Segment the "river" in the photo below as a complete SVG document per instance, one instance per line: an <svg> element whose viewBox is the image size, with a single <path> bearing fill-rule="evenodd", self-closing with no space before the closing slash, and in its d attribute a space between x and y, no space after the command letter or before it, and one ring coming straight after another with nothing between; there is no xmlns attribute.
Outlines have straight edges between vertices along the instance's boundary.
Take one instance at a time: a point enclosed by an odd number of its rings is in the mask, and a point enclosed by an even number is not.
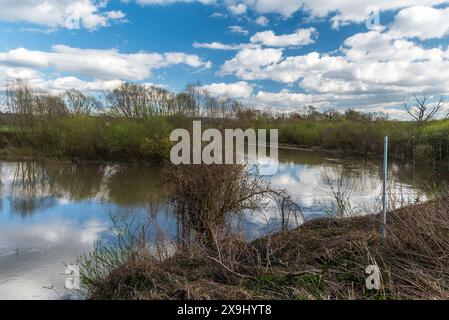
<svg viewBox="0 0 449 320"><path fill-rule="evenodd" d="M114 241L114 234L111 228L111 215L126 219L146 214L145 208L163 189L162 168L132 165L88 164L73 164L57 162L15 161L0 160L0 299L59 299L76 298L76 294L64 288L66 265L74 263L77 257L90 250L97 241ZM300 206L306 219L311 219L327 215L331 211L333 200L327 177L334 182L334 187L343 186L351 200L352 211L361 215L378 211L381 188L381 161L361 158L340 159L330 154L305 151L279 150L279 172L270 178L274 186L286 189ZM389 182L396 205L425 200L429 191L449 180L449 170L441 168L423 167L391 162ZM280 220L275 210L268 210L263 214L255 214L246 218L243 224L249 239L280 229ZM169 236L175 236L177 228L176 220L170 213L166 206L162 206L157 222Z"/></svg>

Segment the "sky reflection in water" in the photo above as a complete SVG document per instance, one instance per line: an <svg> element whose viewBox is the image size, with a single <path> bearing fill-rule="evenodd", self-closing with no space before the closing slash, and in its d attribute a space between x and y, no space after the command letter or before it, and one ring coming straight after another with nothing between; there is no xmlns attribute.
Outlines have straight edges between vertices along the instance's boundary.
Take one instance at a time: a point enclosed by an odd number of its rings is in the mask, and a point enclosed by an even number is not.
<svg viewBox="0 0 449 320"><path fill-rule="evenodd" d="M65 265L75 262L77 256L91 249L95 241L113 241L114 237L111 228L111 214L125 219L145 216L143 207L162 189L160 168L85 164L77 165L56 163L14 162L0 161L0 299L49 299L74 298L73 294L63 288L65 279ZM280 165L278 173L270 178L274 185L287 189L294 199L301 207L307 219L323 215L331 200L323 180L323 170L341 173L355 186L351 196L355 208L365 213L364 207L373 210L381 190L380 161L330 159L329 155L307 152L281 150L279 156ZM417 190L425 188L431 182L440 183L448 178L446 171L435 172L424 168L419 170L412 166L391 164L391 180L397 192L403 193L408 200L414 201ZM243 224L248 237L254 237L279 228L280 222L277 212L269 210L263 214L253 214ZM158 216L158 222L170 237L174 237L177 229L176 220L163 208Z"/></svg>

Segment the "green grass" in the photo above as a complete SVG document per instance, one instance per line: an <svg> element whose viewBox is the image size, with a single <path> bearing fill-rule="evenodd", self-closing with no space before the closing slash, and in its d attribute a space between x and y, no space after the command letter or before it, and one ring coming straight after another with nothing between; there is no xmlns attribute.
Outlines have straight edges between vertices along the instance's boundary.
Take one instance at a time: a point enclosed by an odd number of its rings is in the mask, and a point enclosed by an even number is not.
<svg viewBox="0 0 449 320"><path fill-rule="evenodd" d="M174 129L167 119L160 117L145 119L109 118L103 117L81 116L72 116L55 119L51 121L45 120L37 121L24 130L17 131L13 128L8 129L14 134L14 138L9 141L9 147L25 149L34 154L39 153L43 155L72 159L99 160L124 161L160 161L168 158L171 146L169 139L170 132Z"/></svg>
<svg viewBox="0 0 449 320"><path fill-rule="evenodd" d="M26 128L19 131L12 125L0 125L0 133L15 137L9 141L11 147L29 150L32 154L39 153L44 155L72 159L124 161L160 161L168 158L170 149L172 145L169 141L170 132L176 128L191 129L193 119L185 117L153 116L142 119L85 116L75 115L51 119L37 119ZM279 143L295 145L301 147L331 150L353 155L381 155L383 151L383 137L387 134L390 138L390 155L399 159L412 160L439 161L449 156L449 120L441 120L418 124L414 122L349 120L344 118L339 120L273 119L259 117L251 120L231 119L203 119L203 130L209 127L232 128L279 129Z"/></svg>
<svg viewBox="0 0 449 320"><path fill-rule="evenodd" d="M0 133L5 133L12 132L14 129L14 127L10 125L1 125L0 123Z"/></svg>
<svg viewBox="0 0 449 320"><path fill-rule="evenodd" d="M390 153L392 157L411 160L421 160L423 151L425 160L440 160L449 156L449 120L430 121L422 124L406 121L357 121L344 119L335 121L324 120L320 121L314 121L302 119L285 119L268 121L255 120L251 125L252 127L268 129L279 129L279 143L296 145L302 147L314 147L322 149L338 151L348 154L357 155L381 155L383 151L383 137L388 135L390 143Z"/></svg>

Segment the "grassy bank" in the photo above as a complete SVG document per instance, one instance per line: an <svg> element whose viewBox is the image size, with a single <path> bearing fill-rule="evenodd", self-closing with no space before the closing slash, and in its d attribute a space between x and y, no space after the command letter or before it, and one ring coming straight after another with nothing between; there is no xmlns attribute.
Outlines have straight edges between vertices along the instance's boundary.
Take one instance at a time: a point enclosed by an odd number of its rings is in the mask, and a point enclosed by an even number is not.
<svg viewBox="0 0 449 320"><path fill-rule="evenodd" d="M67 159L103 160L122 161L159 161L168 158L172 144L169 140L170 132L176 128L191 129L193 117L153 116L142 119L134 118L77 115L77 116L58 117L50 121L43 119L23 128L12 125L4 125L0 127L0 148L24 154L36 154ZM383 150L383 136L388 135L390 139L390 155L396 158L411 161L435 162L447 158L449 154L449 120L432 121L418 125L413 122L381 121L355 121L347 120L329 121L280 119L268 119L264 117L257 117L250 121L239 119L203 119L203 129L210 127L227 128L279 129L279 143L306 148L315 148L334 151L354 155L381 155Z"/></svg>
<svg viewBox="0 0 449 320"><path fill-rule="evenodd" d="M388 239L383 243L379 237L379 225L377 216L370 216L339 219L329 218L310 221L295 230L282 232L256 240L249 244L234 238L224 241L219 254L205 247L178 248L173 255L165 259L157 259L145 250L134 251L123 263L102 280L91 283L89 294L91 299L445 299L449 298L449 237L449 207L446 199L441 198L431 202L403 208L388 214ZM367 290L365 286L365 268L369 265L378 265L381 273L381 290Z"/></svg>
<svg viewBox="0 0 449 320"><path fill-rule="evenodd" d="M0 113L0 148L69 159L128 161L158 161L169 158L169 133L176 128L192 129L192 120L202 120L204 129L211 127L223 129L230 128L279 129L279 142L305 148L311 147L336 151L347 154L380 155L383 150L383 136L388 135L390 139L390 154L398 158L416 161L439 161L449 156L449 120L434 120L437 116L420 118L415 121L392 121L382 114L366 113L350 109L340 112L331 109L321 112L311 106L300 108L296 112L285 114L248 108L236 100L213 97L198 85L188 85L184 92L174 93L162 88L125 83L100 97L87 96L81 92L73 89L57 95L36 90L21 81L8 83L2 96L7 113ZM424 105L421 111L425 115L433 110L431 105Z"/></svg>
<svg viewBox="0 0 449 320"><path fill-rule="evenodd" d="M174 128L173 123L162 117L154 117L146 119L136 119L84 116L54 118L52 121L35 121L32 126L28 126L24 128L9 127L7 131L0 132L0 146L7 153L53 157L72 160L95 160L140 162L141 161L160 161L168 158L171 146L169 135Z"/></svg>
<svg viewBox="0 0 449 320"><path fill-rule="evenodd" d="M357 155L380 155L383 151L383 137L387 134L390 138L390 154L398 159L432 161L444 159L449 155L449 120L438 120L420 124L404 121L356 121L352 120L326 121L296 120L258 120L252 126L258 128L279 129L279 142L304 147L315 147L327 150L332 150Z"/></svg>

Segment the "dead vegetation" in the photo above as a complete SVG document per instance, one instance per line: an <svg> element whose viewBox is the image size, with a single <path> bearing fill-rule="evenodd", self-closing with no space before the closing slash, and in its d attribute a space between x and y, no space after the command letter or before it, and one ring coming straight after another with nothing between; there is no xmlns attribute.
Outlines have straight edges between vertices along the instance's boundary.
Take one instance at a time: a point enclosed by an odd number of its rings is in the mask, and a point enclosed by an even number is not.
<svg viewBox="0 0 449 320"><path fill-rule="evenodd" d="M171 201L180 226L179 236L183 242L192 240L192 231L196 239L200 237L205 241L211 242L221 234L229 234L231 228L230 224L239 220L245 216L265 210L275 205L280 213L282 228L284 229L293 222L299 223L303 218L299 207L291 199L286 191L272 186L270 181L252 173L246 165L220 165L216 164L208 165L202 164L200 165L182 165L169 167L166 171L166 180L173 187Z"/></svg>
<svg viewBox="0 0 449 320"><path fill-rule="evenodd" d="M390 211L387 220L387 240L380 239L380 224L378 215L327 218L309 221L296 229L283 231L249 242L232 224L230 220L233 216L242 216L248 211L261 210L265 208L270 197L274 203L282 203L283 213L294 208L293 202L283 191L272 188L266 180L250 174L244 166L178 166L168 173L168 181L173 184L172 199L175 214L179 217L183 232L177 241L171 241L158 232L155 243L136 241L131 248L125 246L128 253L127 258L111 268L108 274L90 276L83 270L91 299L449 299L449 205L447 192L424 204L417 204ZM368 265L375 265L380 269L381 290L368 290L364 284L368 275L364 273ZM99 251L97 262L109 261L110 252ZM112 261L117 261L117 255L112 249Z"/></svg>
<svg viewBox="0 0 449 320"><path fill-rule="evenodd" d="M327 218L310 221L296 229L273 234L249 243L241 237L222 237L214 240L214 246L206 246L200 242L192 242L187 246L178 246L170 257L159 259L144 249L135 250L124 264L114 270L107 278L94 284L90 289L90 298L95 299L449 299L449 205L446 197L440 197L428 203L410 206L390 212L388 216L388 238L384 242L380 239L378 217L373 215L347 218ZM374 264L380 268L382 285L379 291L365 289L365 267Z"/></svg>

